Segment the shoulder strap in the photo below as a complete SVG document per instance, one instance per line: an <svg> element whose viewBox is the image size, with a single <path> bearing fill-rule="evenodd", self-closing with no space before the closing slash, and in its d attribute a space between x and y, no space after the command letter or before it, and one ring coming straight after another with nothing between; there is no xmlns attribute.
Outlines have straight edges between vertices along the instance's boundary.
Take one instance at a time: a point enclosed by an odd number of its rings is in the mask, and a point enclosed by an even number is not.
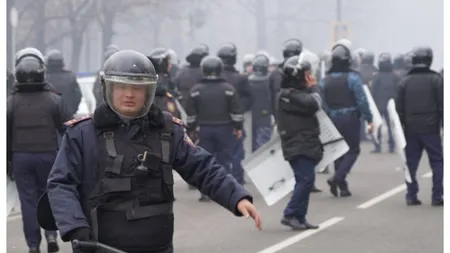
<svg viewBox="0 0 450 253"><path fill-rule="evenodd" d="M170 186L173 186L174 182L172 168L170 159L172 148L173 124L172 115L168 112L163 111L164 118L165 122L165 128L160 132L161 140L161 152L163 171L163 175L165 183ZM168 191L172 191L171 193L173 197L173 189L172 188Z"/></svg>
<svg viewBox="0 0 450 253"><path fill-rule="evenodd" d="M70 120L64 123L66 126L71 127L75 126L76 125L81 122L85 121L92 118L90 117L92 116L86 116L79 118Z"/></svg>

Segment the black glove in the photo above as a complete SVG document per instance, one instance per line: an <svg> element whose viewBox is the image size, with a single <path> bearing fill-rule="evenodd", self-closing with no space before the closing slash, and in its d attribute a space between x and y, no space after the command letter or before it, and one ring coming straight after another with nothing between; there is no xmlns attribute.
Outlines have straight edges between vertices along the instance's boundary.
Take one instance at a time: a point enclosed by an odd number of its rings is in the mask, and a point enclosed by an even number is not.
<svg viewBox="0 0 450 253"><path fill-rule="evenodd" d="M76 240L83 241L90 241L91 239L91 232L89 228L85 227L80 227L82 228L77 228L70 232L69 233L67 236L68 237L70 241ZM95 253L95 250L89 249L79 249L73 248L73 253Z"/></svg>

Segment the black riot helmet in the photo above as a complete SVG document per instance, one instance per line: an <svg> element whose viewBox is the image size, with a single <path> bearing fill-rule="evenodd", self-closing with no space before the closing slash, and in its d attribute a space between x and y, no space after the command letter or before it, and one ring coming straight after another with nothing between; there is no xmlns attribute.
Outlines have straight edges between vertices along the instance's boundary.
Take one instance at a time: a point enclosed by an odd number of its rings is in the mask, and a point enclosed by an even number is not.
<svg viewBox="0 0 450 253"><path fill-rule="evenodd" d="M18 87L23 86L44 87L46 84L46 70L43 56L41 52L35 48L26 48L21 50L16 54L15 69L15 74L16 83Z"/></svg>
<svg viewBox="0 0 450 253"><path fill-rule="evenodd" d="M202 44L198 46L193 48L186 57L186 61L192 65L199 65L203 58L209 55L209 49L206 45Z"/></svg>
<svg viewBox="0 0 450 253"><path fill-rule="evenodd" d="M375 58L374 53L368 50L367 50L365 51L364 51L362 55L361 62L363 64L373 65L374 64L374 60Z"/></svg>
<svg viewBox="0 0 450 253"><path fill-rule="evenodd" d="M433 52L431 48L429 47L417 47L412 50L411 58L412 56L412 63L414 67L425 67L429 68L431 66L433 58Z"/></svg>
<svg viewBox="0 0 450 253"><path fill-rule="evenodd" d="M342 45L337 45L333 47L331 55L331 68L348 69L349 69L352 62L352 57L353 57L350 51L346 46Z"/></svg>
<svg viewBox="0 0 450 253"><path fill-rule="evenodd" d="M252 64L253 72L258 75L266 75L269 73L270 59L267 55L263 54L257 54L253 59Z"/></svg>
<svg viewBox="0 0 450 253"><path fill-rule="evenodd" d="M285 40L282 53L284 58L287 59L293 56L300 55L303 49L303 44L300 40L296 39L290 39L286 41Z"/></svg>
<svg viewBox="0 0 450 253"><path fill-rule="evenodd" d="M152 50L149 56L148 57L154 66L157 74L166 74L169 72L170 56L169 51L165 48L155 48L157 49Z"/></svg>
<svg viewBox="0 0 450 253"><path fill-rule="evenodd" d="M218 80L223 78L221 76L223 71L224 65L222 61L219 57L213 56L207 56L202 60L200 65L204 79L211 80Z"/></svg>
<svg viewBox="0 0 450 253"><path fill-rule="evenodd" d="M305 58L305 56L302 52L301 54L297 56L293 56L287 59L283 65L283 71L284 77L285 77L289 79L300 80L304 80L304 75L305 71L311 70L311 65Z"/></svg>
<svg viewBox="0 0 450 253"><path fill-rule="evenodd" d="M381 53L378 58L378 67L380 71L392 71L393 66L392 61L392 57L390 53L386 52L382 53Z"/></svg>
<svg viewBox="0 0 450 253"><path fill-rule="evenodd" d="M297 56L293 56L287 59L283 65L283 76L281 84L281 88L289 88L302 89L306 87L306 79L305 72L311 70L311 65L308 61L307 62L303 53L301 54Z"/></svg>
<svg viewBox="0 0 450 253"><path fill-rule="evenodd" d="M104 55L104 61L108 60L108 58L112 56L114 53L119 52L120 48L113 44L111 44L109 45L105 48Z"/></svg>
<svg viewBox="0 0 450 253"><path fill-rule="evenodd" d="M237 58L237 47L232 43L226 43L220 47L217 53L217 56L222 60L225 65L232 66L236 64Z"/></svg>
<svg viewBox="0 0 450 253"><path fill-rule="evenodd" d="M59 67L61 68L65 66L64 59L63 55L59 50L53 49L49 51L46 56L45 61L46 66L50 68L51 67Z"/></svg>
<svg viewBox="0 0 450 253"><path fill-rule="evenodd" d="M120 116L127 118L138 118L146 115L149 111L154 99L158 76L152 63L146 56L138 52L131 50L123 50L112 55L105 63L103 69L100 73L100 77L104 99L107 105ZM145 95L145 99L143 102L138 100L129 102L137 104L143 103L138 113L131 110L129 114L122 111L114 102L121 103L124 101L115 101L115 97L116 92L125 91L130 93L135 92L140 92L141 89Z"/></svg>
<svg viewBox="0 0 450 253"><path fill-rule="evenodd" d="M397 54L393 59L393 68L396 69L405 69L406 67L405 58L403 54Z"/></svg>

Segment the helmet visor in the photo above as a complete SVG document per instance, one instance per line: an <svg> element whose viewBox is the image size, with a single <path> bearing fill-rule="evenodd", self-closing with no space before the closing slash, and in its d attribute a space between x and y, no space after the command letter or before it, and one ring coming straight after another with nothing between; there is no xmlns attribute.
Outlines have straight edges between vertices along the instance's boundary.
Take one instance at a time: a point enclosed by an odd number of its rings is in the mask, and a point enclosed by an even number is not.
<svg viewBox="0 0 450 253"><path fill-rule="evenodd" d="M141 117L147 114L149 111L154 99L157 81L158 77L140 76L131 76L109 75L104 75L103 79L105 84L104 95L105 100L112 110L122 117L132 119Z"/></svg>

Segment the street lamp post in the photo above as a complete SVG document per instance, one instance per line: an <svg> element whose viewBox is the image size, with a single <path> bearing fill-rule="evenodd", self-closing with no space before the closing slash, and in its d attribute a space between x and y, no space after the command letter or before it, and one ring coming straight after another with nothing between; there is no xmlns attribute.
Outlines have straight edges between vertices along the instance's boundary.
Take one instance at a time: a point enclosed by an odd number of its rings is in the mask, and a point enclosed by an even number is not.
<svg viewBox="0 0 450 253"><path fill-rule="evenodd" d="M18 13L16 8L12 7L10 10L10 16L11 32L11 37L12 35L11 42L11 58L13 62L12 67L13 73L15 69L15 63L16 45L16 30L18 23Z"/></svg>

